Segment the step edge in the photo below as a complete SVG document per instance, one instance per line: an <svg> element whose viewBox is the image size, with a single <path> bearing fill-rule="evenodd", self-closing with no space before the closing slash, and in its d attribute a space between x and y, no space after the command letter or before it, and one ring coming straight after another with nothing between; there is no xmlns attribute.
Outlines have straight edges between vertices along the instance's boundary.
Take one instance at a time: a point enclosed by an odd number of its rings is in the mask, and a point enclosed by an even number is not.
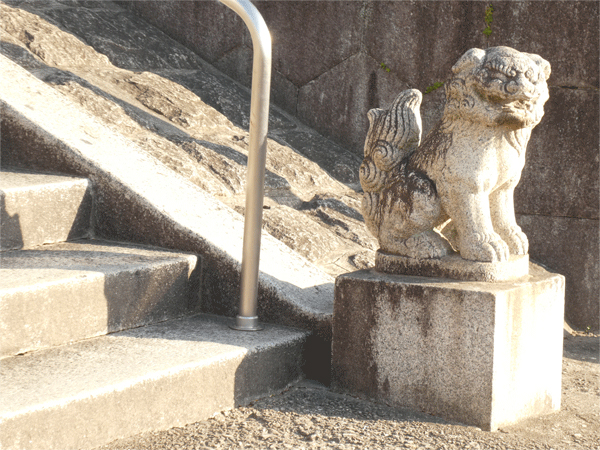
<svg viewBox="0 0 600 450"><path fill-rule="evenodd" d="M74 189L86 191L92 187L92 183L89 179L85 178L74 177L72 181L67 180L53 183L49 183L30 185L26 186L0 187L0 192L6 195L13 194L25 193L33 191L51 188L61 188L61 190L70 190Z"/></svg>
<svg viewBox="0 0 600 450"><path fill-rule="evenodd" d="M211 357L207 360L192 362L161 370L149 372L139 377L129 379L113 384L104 387L82 392L71 396L39 403L10 413L0 411L0 425L3 420L17 419L21 416L43 410L58 409L69 403L81 401L113 393L119 393L147 382L164 378L177 374L199 370L205 367L227 361L241 359L249 353L246 349L238 348L231 351L232 355L222 355Z"/></svg>
<svg viewBox="0 0 600 450"><path fill-rule="evenodd" d="M122 274L139 273L137 272L145 273L167 267L183 263L189 266L189 272L191 272L196 268L197 260L190 260L194 257L192 254L191 258L174 258L167 261L153 261L147 264L145 263L121 269L117 269L106 272L82 269L63 269L66 271L71 271L75 272L72 277L68 277L63 279L50 281L42 281L38 283L23 286L11 287L4 287L0 286L0 301L4 295L13 295L17 293L34 292L40 291L46 288L60 285L73 283L74 280L89 281L93 281L100 277L105 278L109 278L118 276ZM23 270L28 270L35 271L39 269L46 270L48 268L33 268L29 269L11 268L2 268L0 271Z"/></svg>

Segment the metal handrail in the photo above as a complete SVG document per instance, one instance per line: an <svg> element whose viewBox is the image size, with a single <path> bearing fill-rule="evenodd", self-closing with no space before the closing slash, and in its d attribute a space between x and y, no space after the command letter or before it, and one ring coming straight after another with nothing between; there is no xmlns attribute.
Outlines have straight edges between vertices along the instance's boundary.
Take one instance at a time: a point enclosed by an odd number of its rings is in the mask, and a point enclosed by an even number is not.
<svg viewBox="0 0 600 450"><path fill-rule="evenodd" d="M264 20L258 11L249 0L218 0L234 11L243 19L251 34L253 46L253 64L249 137L250 141L249 146L246 199L241 278L240 301L238 314L232 327L237 330L254 331L262 329L258 323L257 310L258 283L265 173L271 72L271 36Z"/></svg>

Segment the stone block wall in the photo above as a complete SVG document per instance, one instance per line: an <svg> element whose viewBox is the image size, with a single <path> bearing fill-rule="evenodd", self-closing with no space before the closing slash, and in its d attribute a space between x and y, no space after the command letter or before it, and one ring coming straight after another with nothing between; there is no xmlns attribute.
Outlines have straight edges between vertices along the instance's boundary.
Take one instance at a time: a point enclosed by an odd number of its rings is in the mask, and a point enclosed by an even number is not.
<svg viewBox="0 0 600 450"><path fill-rule="evenodd" d="M566 318L574 328L598 330L600 313L599 236L599 3L589 1L494 1L490 36L484 35L486 2L458 1L366 1L254 1L270 28L273 40L272 101L327 137L360 155L368 125L366 112L373 107L386 107L402 89L415 88L425 91L428 87L449 77L452 65L468 48L504 45L540 55L551 62L550 97L543 122L534 130L528 149L527 162L515 199L519 222L530 238L532 258L566 276ZM251 39L242 21L230 10L217 2L197 1L151 1L125 2L143 17L241 83L250 86L252 63ZM428 131L441 114L443 93L441 88L425 96L422 107L424 131Z"/></svg>

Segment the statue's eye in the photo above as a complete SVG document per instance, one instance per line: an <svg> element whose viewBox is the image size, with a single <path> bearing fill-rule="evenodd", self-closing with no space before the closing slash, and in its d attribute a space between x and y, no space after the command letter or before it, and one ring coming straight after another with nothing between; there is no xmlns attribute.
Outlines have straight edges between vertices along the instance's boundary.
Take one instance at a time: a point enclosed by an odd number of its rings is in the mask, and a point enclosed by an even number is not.
<svg viewBox="0 0 600 450"><path fill-rule="evenodd" d="M532 68L529 68L525 73L526 78L532 81L534 80L534 76L535 76L534 72Z"/></svg>
<svg viewBox="0 0 600 450"><path fill-rule="evenodd" d="M490 72L490 76L493 82L504 82L507 80L507 76L502 72L497 70L493 70L491 71Z"/></svg>

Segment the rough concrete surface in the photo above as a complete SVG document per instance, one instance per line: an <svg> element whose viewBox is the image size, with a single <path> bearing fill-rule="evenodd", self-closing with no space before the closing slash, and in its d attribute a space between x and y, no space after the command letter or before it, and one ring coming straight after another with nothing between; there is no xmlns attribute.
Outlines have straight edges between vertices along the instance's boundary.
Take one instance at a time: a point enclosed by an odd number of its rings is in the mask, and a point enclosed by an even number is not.
<svg viewBox="0 0 600 450"><path fill-rule="evenodd" d="M196 255L93 240L82 240L45 245L27 250L1 252L0 260L0 355L4 357L31 351L175 318L201 311L200 286L201 262Z"/></svg>
<svg viewBox="0 0 600 450"><path fill-rule="evenodd" d="M404 409L396 409L346 395L337 394L314 382L303 382L280 394L256 401L251 405L218 414L208 420L161 432L143 434L111 443L96 450L198 450L221 449L332 449L339 450L362 449L482 450L600 450L600 397L599 368L600 338L596 335L565 336L562 372L562 406L559 412L503 428L493 433Z"/></svg>
<svg viewBox="0 0 600 450"><path fill-rule="evenodd" d="M0 446L4 449L59 450L84 449L104 444L115 439L150 430L165 429L208 417L222 410L245 404L258 397L280 391L301 377L301 350L308 332L268 324L262 333L242 333L229 329L231 319L213 316L198 315L164 322L2 360L0 384Z"/></svg>

